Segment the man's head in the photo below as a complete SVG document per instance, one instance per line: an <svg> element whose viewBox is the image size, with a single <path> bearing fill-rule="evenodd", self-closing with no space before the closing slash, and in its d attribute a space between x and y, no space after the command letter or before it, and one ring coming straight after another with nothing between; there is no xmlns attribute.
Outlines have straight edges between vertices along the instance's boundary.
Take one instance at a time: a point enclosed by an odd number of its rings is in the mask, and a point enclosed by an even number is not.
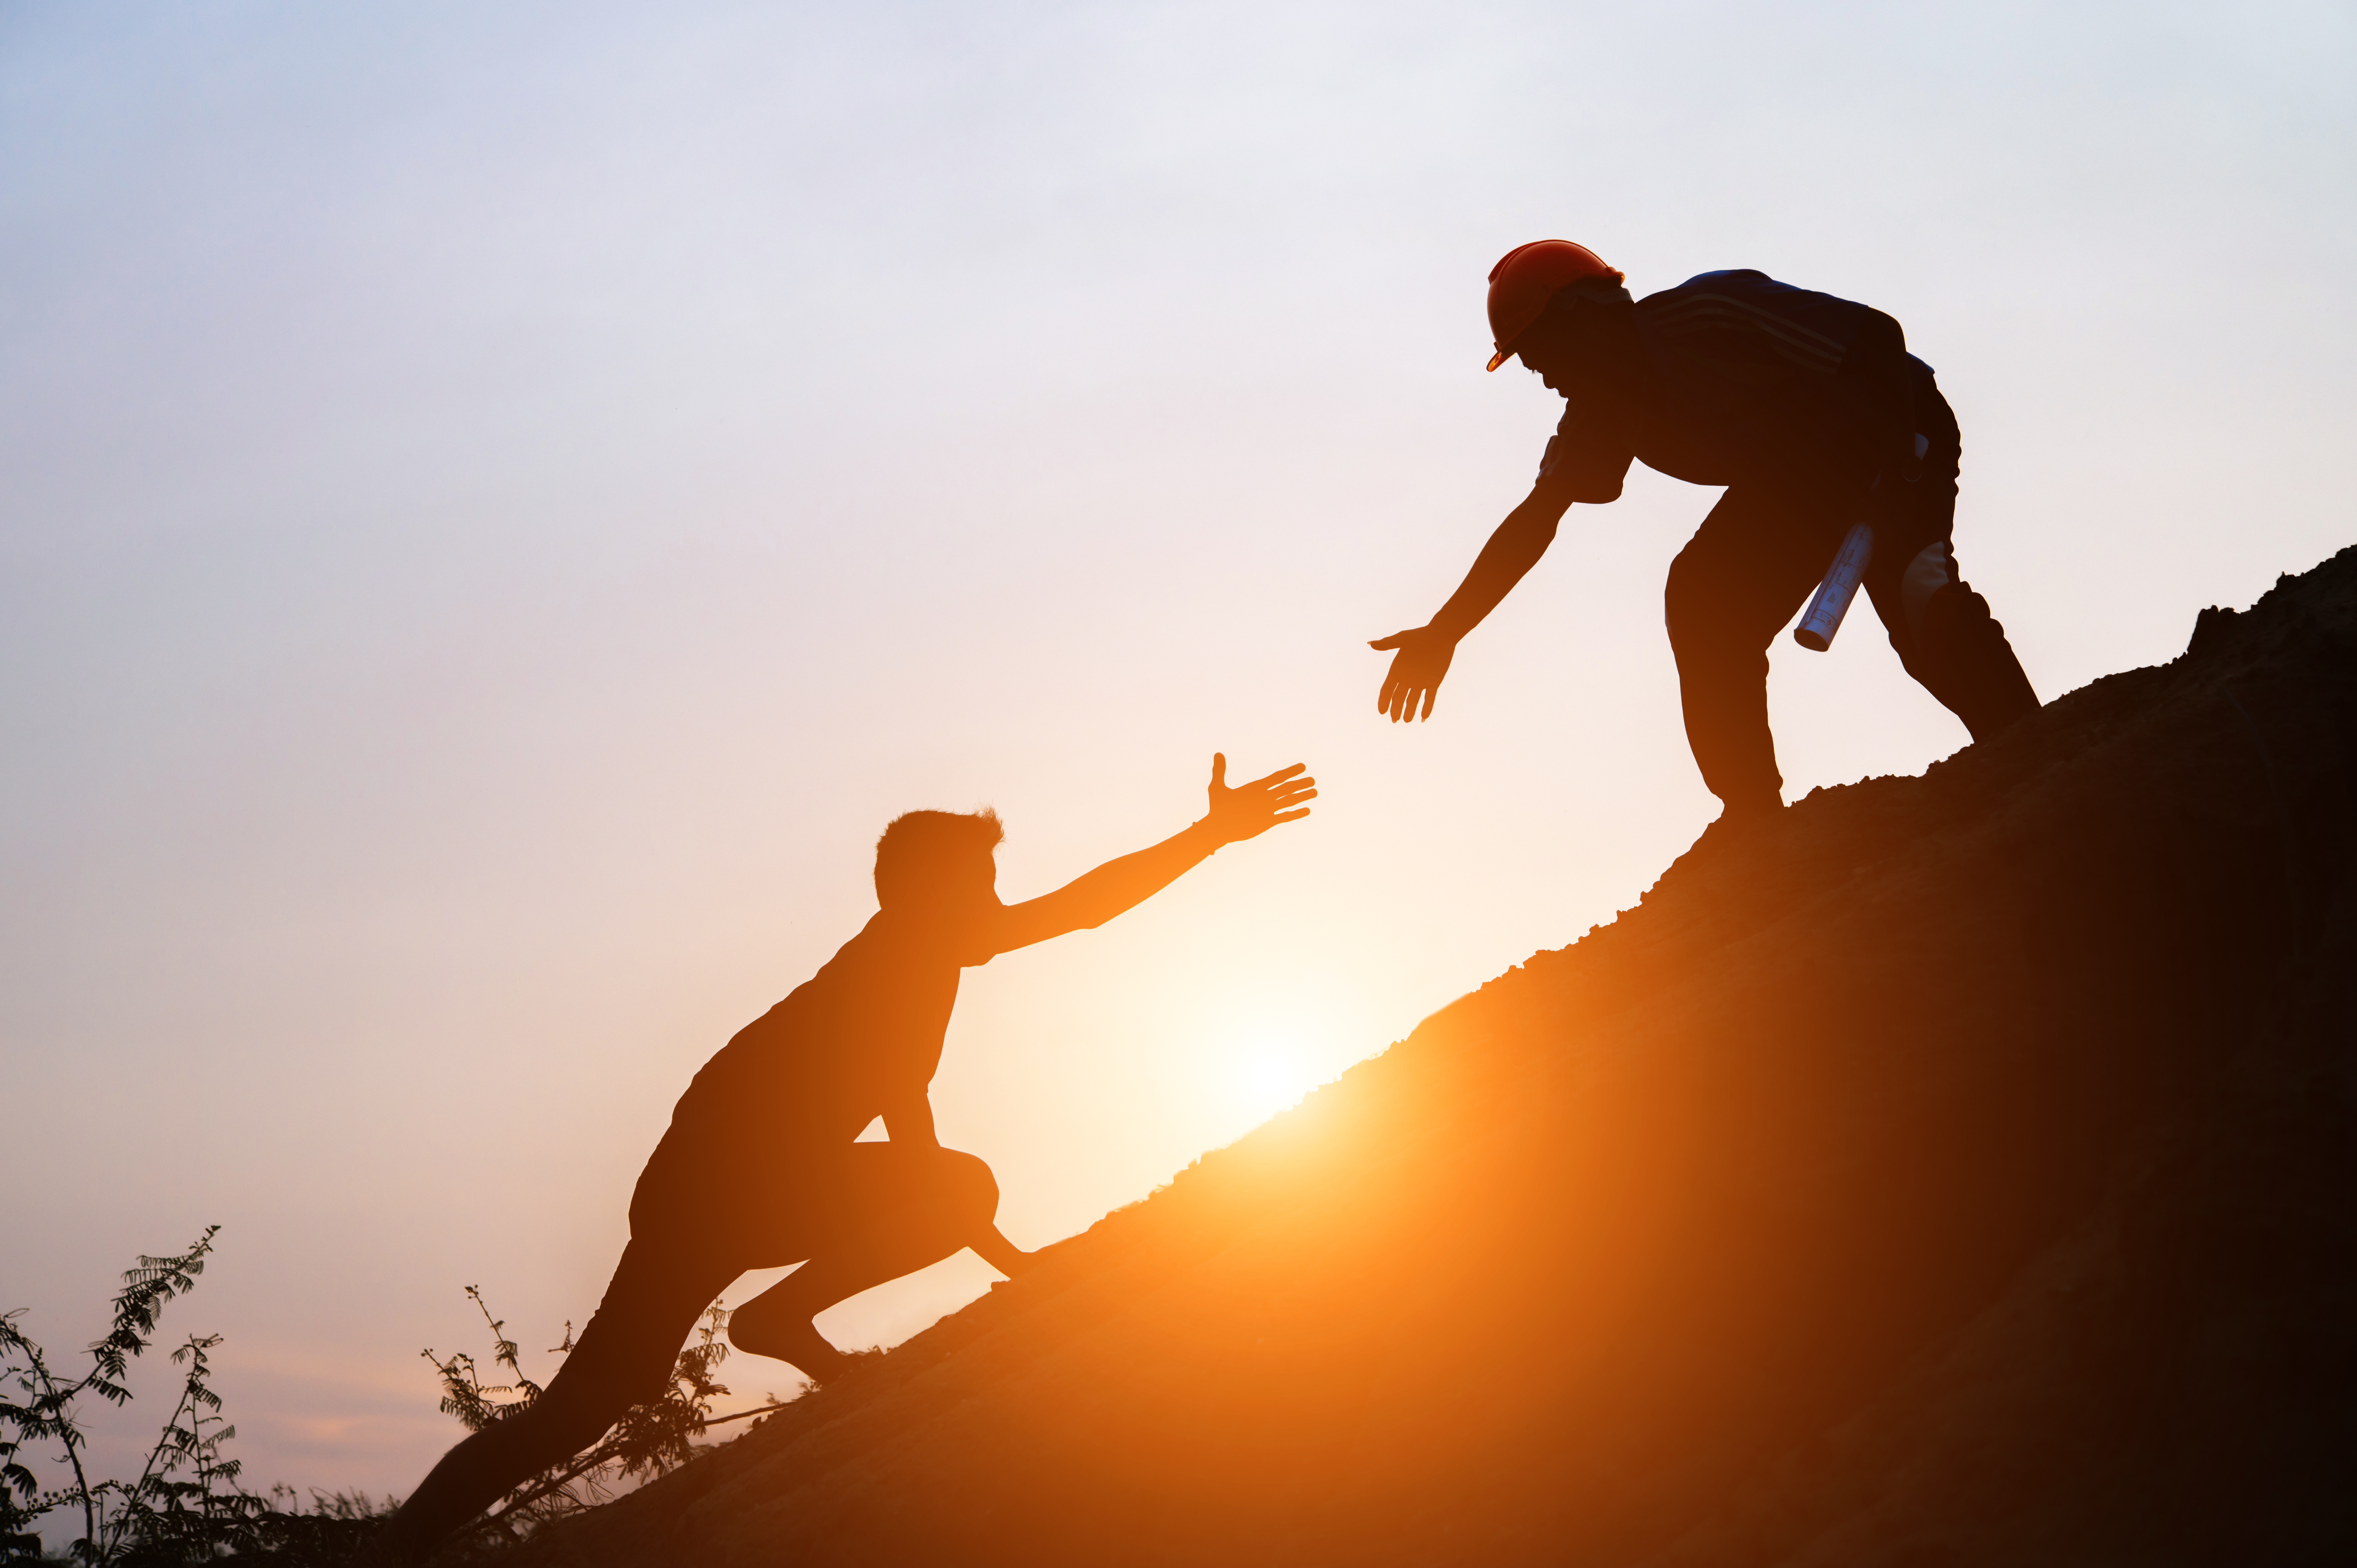
<svg viewBox="0 0 2357 1568"><path fill-rule="evenodd" d="M1493 371L1522 349L1521 339L1546 311L1551 301L1564 288L1579 284L1598 285L1618 293L1625 277L1585 247L1562 239L1527 242L1508 252L1490 272L1487 306L1496 352L1487 367Z"/></svg>
<svg viewBox="0 0 2357 1568"><path fill-rule="evenodd" d="M1625 392L1637 347L1626 311L1613 309L1631 303L1626 290L1606 279L1583 279L1563 286L1548 300L1539 316L1518 336L1513 353L1551 389L1570 397L1576 388Z"/></svg>
<svg viewBox="0 0 2357 1568"><path fill-rule="evenodd" d="M887 910L948 912L981 901L996 902L994 850L1005 835L996 814L986 809L972 814L918 810L892 819L877 842L874 877L879 904Z"/></svg>

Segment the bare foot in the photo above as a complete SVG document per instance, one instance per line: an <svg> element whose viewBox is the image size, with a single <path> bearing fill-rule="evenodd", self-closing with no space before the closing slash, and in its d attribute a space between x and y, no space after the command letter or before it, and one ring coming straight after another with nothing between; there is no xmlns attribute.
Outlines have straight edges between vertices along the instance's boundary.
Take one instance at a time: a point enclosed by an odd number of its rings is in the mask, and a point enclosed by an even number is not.
<svg viewBox="0 0 2357 1568"><path fill-rule="evenodd" d="M765 1314L748 1324L744 1308L731 1317L727 1331L732 1347L746 1353L788 1361L814 1383L823 1384L836 1377L848 1363L848 1359L822 1337L809 1319L773 1321Z"/></svg>

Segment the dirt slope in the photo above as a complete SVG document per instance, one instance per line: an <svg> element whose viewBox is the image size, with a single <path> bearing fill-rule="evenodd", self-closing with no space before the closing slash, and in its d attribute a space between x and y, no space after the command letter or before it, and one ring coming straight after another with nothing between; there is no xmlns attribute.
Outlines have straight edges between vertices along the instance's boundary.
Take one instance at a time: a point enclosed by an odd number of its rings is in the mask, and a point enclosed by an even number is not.
<svg viewBox="0 0 2357 1568"><path fill-rule="evenodd" d="M2357 1561L2357 549L2233 613L2204 612L2185 657L2099 682L1928 773L1811 794L1767 837L1690 853L1616 923L1484 986L1286 1115L1051 1252L1052 1261L710 1457L537 1543L528 1559L556 1564L1421 1563L1940 1564Z"/></svg>

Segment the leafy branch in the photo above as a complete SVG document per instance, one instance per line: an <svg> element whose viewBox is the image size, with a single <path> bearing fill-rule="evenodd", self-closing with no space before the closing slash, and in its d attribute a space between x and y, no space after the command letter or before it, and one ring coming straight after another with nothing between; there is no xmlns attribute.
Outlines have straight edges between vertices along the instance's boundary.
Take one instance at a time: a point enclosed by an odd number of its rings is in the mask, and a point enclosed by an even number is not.
<svg viewBox="0 0 2357 1568"><path fill-rule="evenodd" d="M207 1351L220 1339L190 1340L172 1359L190 1364L180 1401L135 1483L91 1482L82 1458L87 1438L76 1417L76 1404L88 1394L120 1407L133 1397L125 1383L130 1363L150 1347L163 1307L194 1287L219 1229L211 1225L179 1255L141 1256L114 1296L110 1332L88 1348L90 1369L71 1380L52 1369L42 1348L19 1328L20 1309L0 1316L0 1385L11 1387L16 1398L0 1399L0 1562L38 1561L39 1540L27 1527L58 1508L76 1505L83 1515L83 1537L72 1549L76 1560L96 1566L116 1562L121 1548L161 1500L168 1510L185 1509L192 1498L212 1512L212 1486L234 1478L236 1462L220 1460L218 1447L232 1432L204 1433L221 1402L205 1384ZM73 1476L70 1487L42 1490L18 1455L26 1443L56 1442ZM184 1463L197 1466L197 1480L180 1483L168 1478ZM108 1515L109 1498L118 1499L113 1518Z"/></svg>
<svg viewBox="0 0 2357 1568"><path fill-rule="evenodd" d="M33 1525L60 1509L80 1511L83 1530L67 1555L87 1568L183 1568L231 1556L288 1563L343 1563L394 1505L357 1494L313 1495L313 1509L307 1514L290 1488L275 1487L267 1498L240 1487L241 1463L221 1452L236 1431L222 1416L222 1399L211 1386L211 1352L223 1341L219 1335L189 1335L171 1354L182 1372L178 1399L135 1478L91 1480L83 1458L88 1440L77 1411L85 1395L119 1407L130 1401L129 1365L151 1347L164 1305L194 1287L219 1227L209 1227L185 1252L167 1257L141 1256L114 1298L110 1331L89 1348L90 1368L77 1378L64 1375L21 1326L22 1309L0 1315L0 1565L48 1563ZM43 1489L30 1468L27 1445L55 1444L72 1478L67 1486Z"/></svg>

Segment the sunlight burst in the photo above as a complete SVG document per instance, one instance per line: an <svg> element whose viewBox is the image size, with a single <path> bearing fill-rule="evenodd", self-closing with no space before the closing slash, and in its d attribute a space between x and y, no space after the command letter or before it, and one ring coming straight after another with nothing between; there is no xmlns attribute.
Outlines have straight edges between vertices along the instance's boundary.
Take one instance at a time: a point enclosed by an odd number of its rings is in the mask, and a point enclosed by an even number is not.
<svg viewBox="0 0 2357 1568"><path fill-rule="evenodd" d="M1258 1118L1272 1116L1293 1106L1315 1086L1303 1052L1292 1042L1270 1038L1246 1041L1234 1056L1230 1074L1232 1088L1240 1103Z"/></svg>

